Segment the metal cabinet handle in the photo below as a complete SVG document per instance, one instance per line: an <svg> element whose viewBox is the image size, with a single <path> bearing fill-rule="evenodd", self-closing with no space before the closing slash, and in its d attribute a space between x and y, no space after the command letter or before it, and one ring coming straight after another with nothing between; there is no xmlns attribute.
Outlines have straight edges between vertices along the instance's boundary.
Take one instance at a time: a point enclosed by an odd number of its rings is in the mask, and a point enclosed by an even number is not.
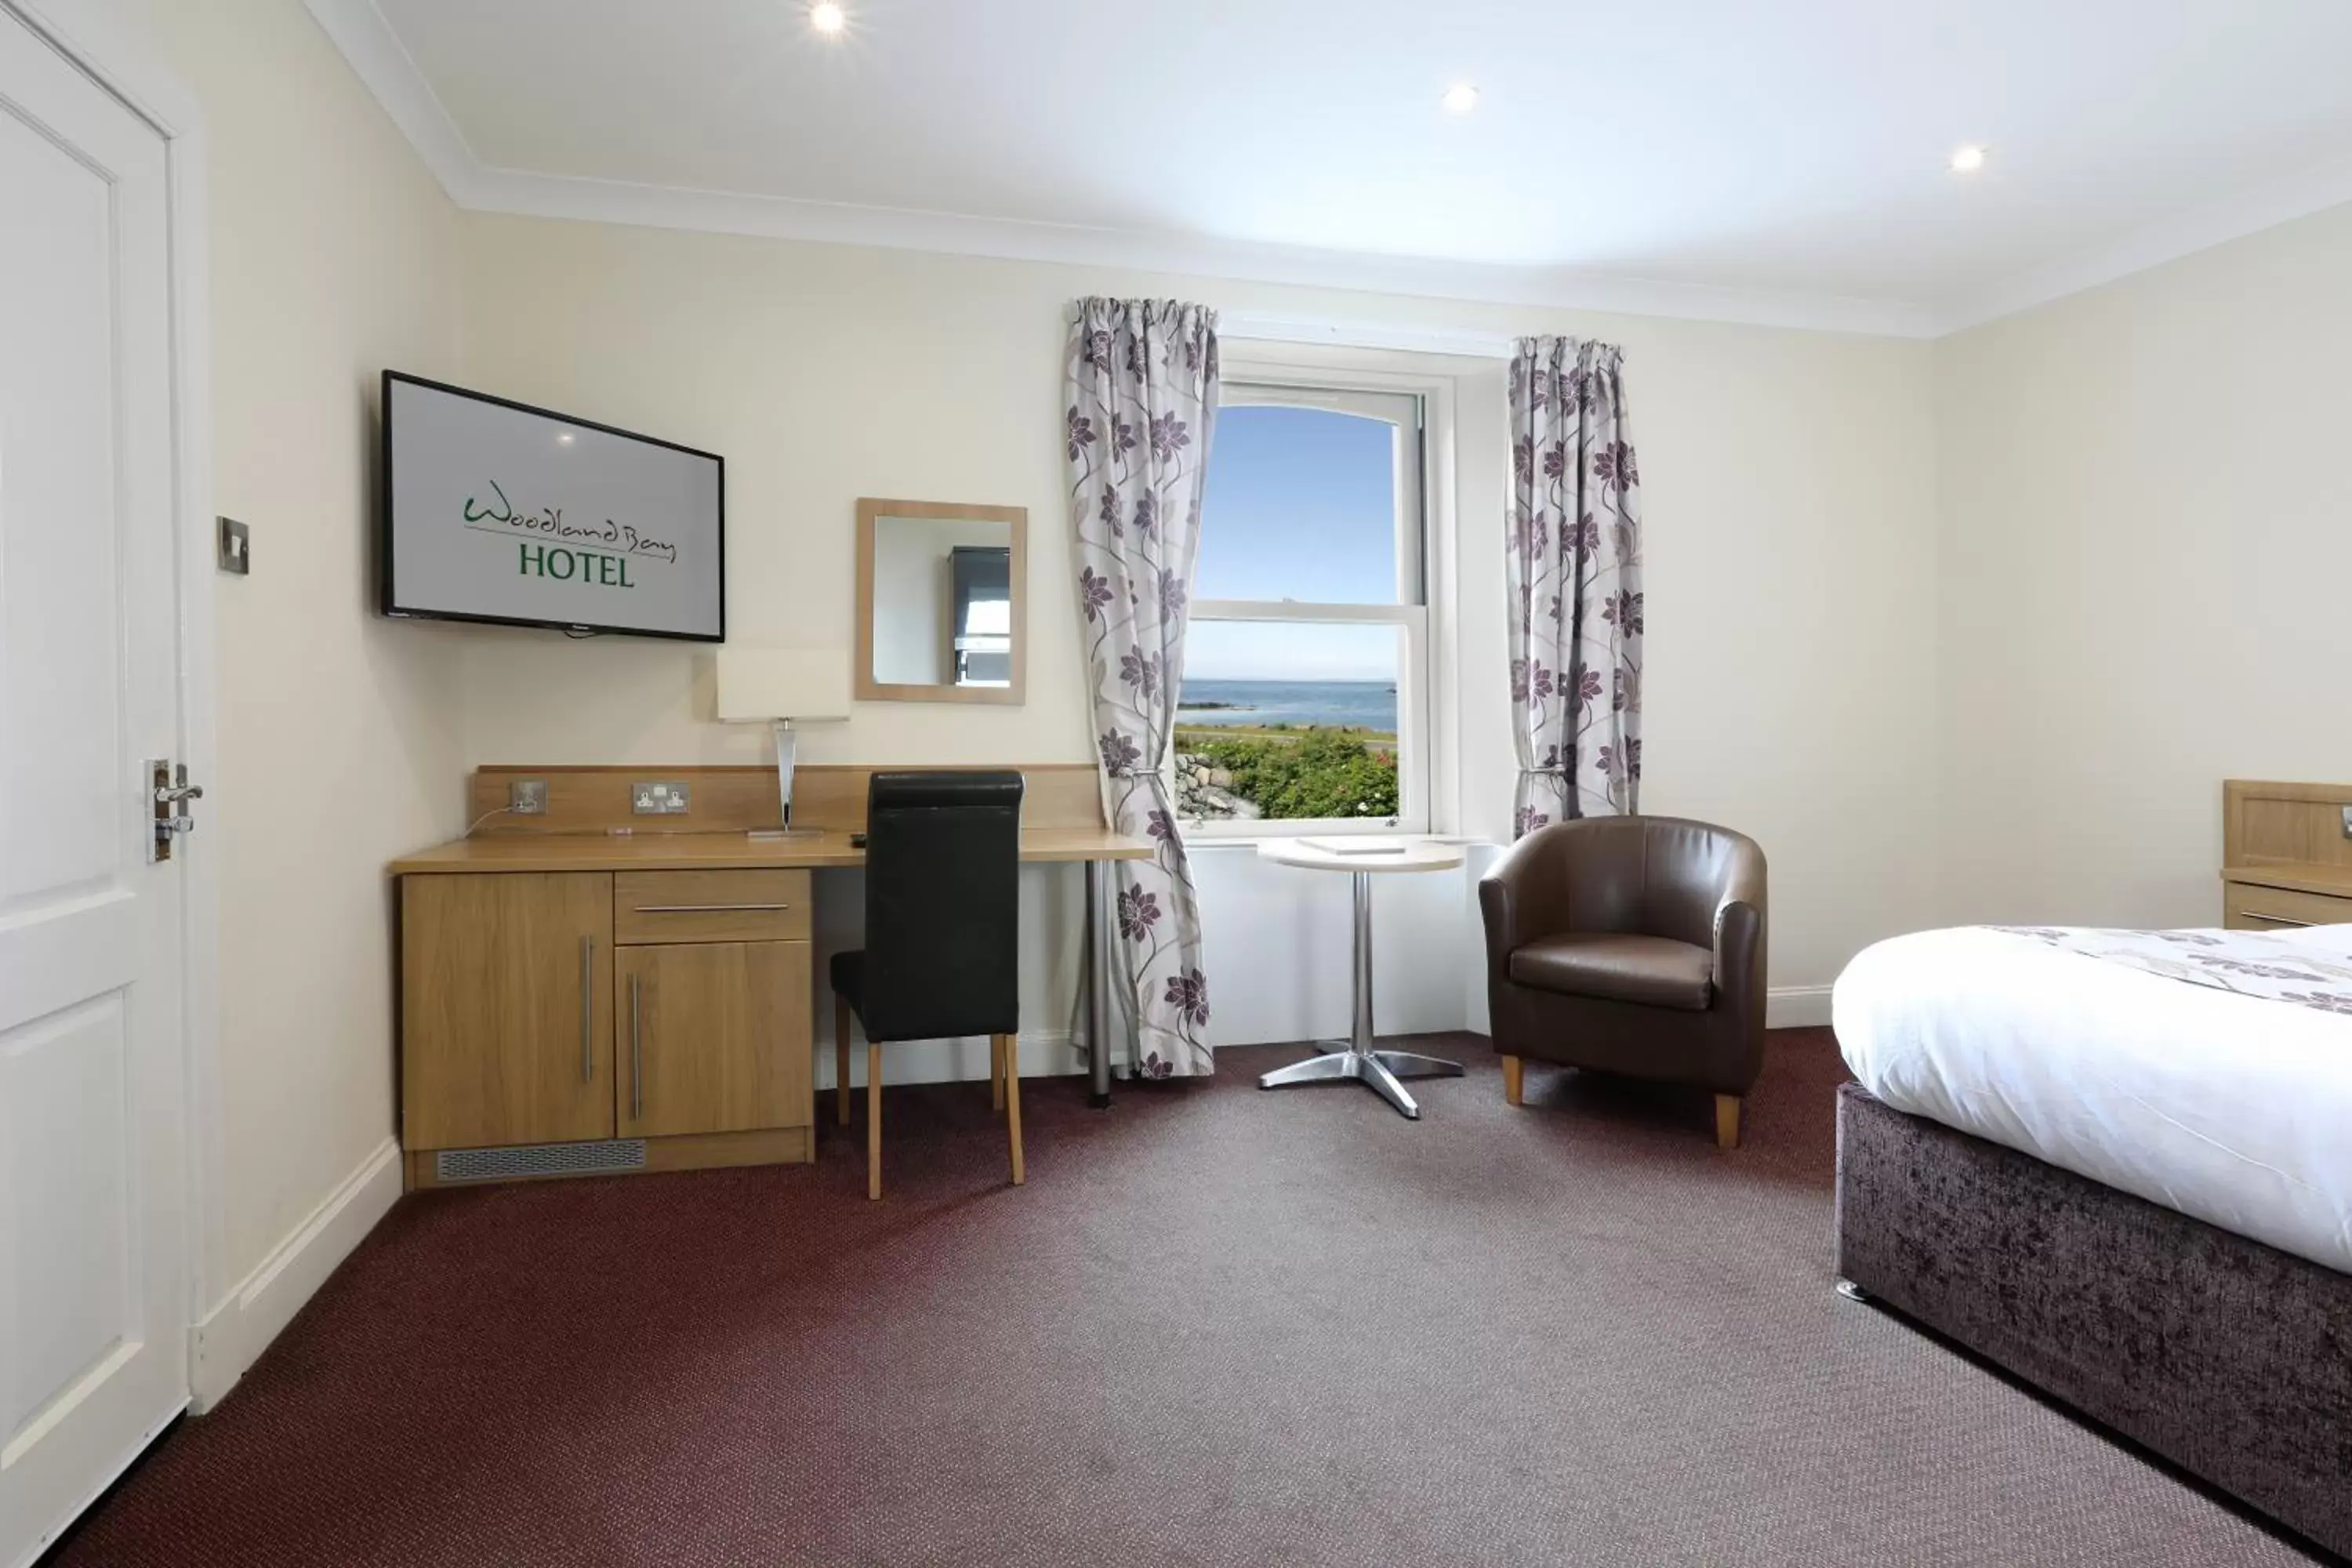
<svg viewBox="0 0 2352 1568"><path fill-rule="evenodd" d="M2239 910L2241 917L2262 921L2269 923L2300 929L2309 929L2314 927L2315 922L2284 917L2248 909Z"/></svg>
<svg viewBox="0 0 2352 1568"><path fill-rule="evenodd" d="M581 1030L581 1066L583 1083L593 1083L593 938L583 934L580 940Z"/></svg>
<svg viewBox="0 0 2352 1568"><path fill-rule="evenodd" d="M631 1027L631 1115L633 1120L641 1119L643 1114L642 1027L642 996L641 977L633 973L630 979Z"/></svg>
<svg viewBox="0 0 2352 1568"><path fill-rule="evenodd" d="M634 907L634 913L772 912L786 910L792 907L788 902L761 903L679 904Z"/></svg>

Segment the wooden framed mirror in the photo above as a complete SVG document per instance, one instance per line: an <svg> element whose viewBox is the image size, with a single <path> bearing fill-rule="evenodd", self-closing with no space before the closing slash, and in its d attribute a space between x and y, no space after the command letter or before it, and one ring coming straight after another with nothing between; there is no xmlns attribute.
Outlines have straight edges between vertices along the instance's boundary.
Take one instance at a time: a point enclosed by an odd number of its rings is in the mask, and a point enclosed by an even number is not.
<svg viewBox="0 0 2352 1568"><path fill-rule="evenodd" d="M859 700L1019 704L1025 700L1026 509L861 498L857 502L856 697Z"/></svg>

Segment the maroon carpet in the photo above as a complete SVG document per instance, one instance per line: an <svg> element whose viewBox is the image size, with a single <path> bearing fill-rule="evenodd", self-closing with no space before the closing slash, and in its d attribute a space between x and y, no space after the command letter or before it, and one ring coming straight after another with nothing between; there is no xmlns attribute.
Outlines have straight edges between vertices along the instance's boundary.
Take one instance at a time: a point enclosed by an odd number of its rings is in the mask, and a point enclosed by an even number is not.
<svg viewBox="0 0 2352 1568"><path fill-rule="evenodd" d="M1467 1079L1423 1084L1425 1120L1408 1123L1354 1085L1258 1093L1250 1076L1295 1051L1229 1050L1214 1083L1126 1089L1108 1114L1087 1110L1079 1079L1027 1083L1028 1186L1010 1189L984 1085L888 1091L887 1198L869 1205L856 1138L827 1129L818 1166L481 1189L404 1201L214 1415L184 1424L56 1555L58 1565L693 1564L2278 1564L2305 1561L2291 1547L1892 1319L1833 1297L1829 1270L1832 1091L1841 1073L1826 1030L1775 1036L1741 1152L1714 1150L1706 1097L1529 1068L1528 1109L1507 1110L1488 1048L1467 1036L1429 1042L1474 1064Z"/></svg>

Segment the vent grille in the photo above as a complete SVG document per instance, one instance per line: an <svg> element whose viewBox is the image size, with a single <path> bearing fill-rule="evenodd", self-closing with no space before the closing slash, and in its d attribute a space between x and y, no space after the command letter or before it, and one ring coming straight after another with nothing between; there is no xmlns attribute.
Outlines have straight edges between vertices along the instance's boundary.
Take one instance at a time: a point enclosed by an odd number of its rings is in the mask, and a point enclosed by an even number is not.
<svg viewBox="0 0 2352 1568"><path fill-rule="evenodd" d="M643 1170L646 1161L645 1141L636 1139L438 1152L436 1163L436 1179L446 1183Z"/></svg>

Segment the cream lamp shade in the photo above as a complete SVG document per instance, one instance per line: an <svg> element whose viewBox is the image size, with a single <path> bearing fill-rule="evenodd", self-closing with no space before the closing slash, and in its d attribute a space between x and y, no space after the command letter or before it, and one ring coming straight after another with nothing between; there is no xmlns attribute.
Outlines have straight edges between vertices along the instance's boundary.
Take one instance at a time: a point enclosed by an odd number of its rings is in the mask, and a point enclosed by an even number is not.
<svg viewBox="0 0 2352 1568"><path fill-rule="evenodd" d="M832 650L736 648L721 647L716 659L716 716L724 722L770 722L773 732L783 836L799 835L791 819L795 748L796 723L846 721L850 715L850 663L846 652Z"/></svg>
<svg viewBox="0 0 2352 1568"><path fill-rule="evenodd" d="M849 718L851 695L850 661L846 651L814 649L768 649L723 647L718 651L716 668L717 717L723 721L843 721Z"/></svg>

